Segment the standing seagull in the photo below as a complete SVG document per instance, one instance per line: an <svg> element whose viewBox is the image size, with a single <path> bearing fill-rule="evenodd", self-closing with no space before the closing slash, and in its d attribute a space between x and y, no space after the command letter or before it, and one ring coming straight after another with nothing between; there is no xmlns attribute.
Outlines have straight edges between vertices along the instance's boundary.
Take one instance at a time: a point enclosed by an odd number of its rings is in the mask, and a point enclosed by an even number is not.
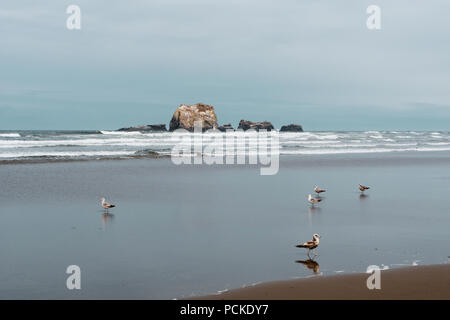
<svg viewBox="0 0 450 320"><path fill-rule="evenodd" d="M311 194L309 194L308 199L308 200L312 205L313 207L315 203L318 203L322 201L322 199L320 198L313 198Z"/></svg>
<svg viewBox="0 0 450 320"><path fill-rule="evenodd" d="M319 186L315 186L314 189L315 192L319 195L321 193L326 192L326 190L325 189L321 189L317 187Z"/></svg>
<svg viewBox="0 0 450 320"><path fill-rule="evenodd" d="M296 247L300 248L304 248L308 249L308 253L307 254L310 259L310 251L313 250L319 246L319 240L320 236L318 234L314 234L312 240L299 245L296 245ZM315 256L317 256L316 254Z"/></svg>
<svg viewBox="0 0 450 320"><path fill-rule="evenodd" d="M106 202L105 198L101 198L101 203L103 208L107 210L105 211L108 212L108 209L113 208L116 206L111 204L110 204Z"/></svg>
<svg viewBox="0 0 450 320"><path fill-rule="evenodd" d="M361 192L363 192L369 189L370 189L370 187L364 186L360 184L359 183L359 188Z"/></svg>

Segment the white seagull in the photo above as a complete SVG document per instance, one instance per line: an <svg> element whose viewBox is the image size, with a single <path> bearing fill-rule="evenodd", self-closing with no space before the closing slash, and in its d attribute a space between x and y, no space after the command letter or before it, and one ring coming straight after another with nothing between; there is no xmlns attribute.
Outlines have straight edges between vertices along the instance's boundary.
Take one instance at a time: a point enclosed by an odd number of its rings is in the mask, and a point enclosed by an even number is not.
<svg viewBox="0 0 450 320"><path fill-rule="evenodd" d="M108 209L116 207L115 206L115 205L107 203L105 198L101 198L101 203L103 208L107 210L105 211L108 211Z"/></svg>
<svg viewBox="0 0 450 320"><path fill-rule="evenodd" d="M317 186L315 186L314 189L314 191L318 194L325 192L327 191L325 189L321 189Z"/></svg>
<svg viewBox="0 0 450 320"><path fill-rule="evenodd" d="M318 234L314 234L313 237L314 238L310 241L305 242L299 245L296 245L296 247L300 248L304 248L308 249L308 253L307 254L309 258L310 256L310 252L319 246L319 241L320 235Z"/></svg>
<svg viewBox="0 0 450 320"><path fill-rule="evenodd" d="M371 188L360 184L359 183L359 188L361 192L363 192Z"/></svg>
<svg viewBox="0 0 450 320"><path fill-rule="evenodd" d="M308 197L308 203L309 201L312 205L313 207L315 203L318 203L322 201L322 199L320 198L313 198L311 194L309 194Z"/></svg>

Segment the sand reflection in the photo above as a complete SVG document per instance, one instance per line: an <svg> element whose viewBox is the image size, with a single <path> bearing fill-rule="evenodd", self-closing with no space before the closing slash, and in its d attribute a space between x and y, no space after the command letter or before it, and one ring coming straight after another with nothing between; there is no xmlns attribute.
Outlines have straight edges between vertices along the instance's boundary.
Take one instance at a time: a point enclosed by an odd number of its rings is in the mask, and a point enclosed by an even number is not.
<svg viewBox="0 0 450 320"><path fill-rule="evenodd" d="M301 264L302 264L307 268L313 271L315 275L319 274L320 268L319 263L313 259L310 259L306 260L297 260L294 262Z"/></svg>
<svg viewBox="0 0 450 320"><path fill-rule="evenodd" d="M108 227L108 226L112 224L114 217L114 215L109 213L103 213L102 216L102 229L105 231Z"/></svg>

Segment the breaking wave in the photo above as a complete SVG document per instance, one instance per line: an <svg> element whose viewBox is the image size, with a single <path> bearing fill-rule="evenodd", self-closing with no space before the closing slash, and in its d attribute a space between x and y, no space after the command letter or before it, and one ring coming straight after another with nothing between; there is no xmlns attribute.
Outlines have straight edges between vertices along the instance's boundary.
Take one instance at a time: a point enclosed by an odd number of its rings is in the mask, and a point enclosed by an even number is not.
<svg viewBox="0 0 450 320"><path fill-rule="evenodd" d="M179 134L173 134L169 132L157 133L124 132L110 131L17 131L17 132L0 132L0 162L31 159L76 159L133 158L169 156L174 145L179 141L175 137L181 138ZM386 131L344 132L333 132L280 132L279 137L280 155L313 155L369 153L413 152L429 152L450 151L450 132ZM263 137L257 133L231 132L227 133L185 134L195 146L200 144L202 140L208 144L220 147L224 146L227 139L231 139L236 147L236 154L246 153L246 142L255 145ZM248 151L255 152L254 147ZM209 154L205 150L204 155Z"/></svg>

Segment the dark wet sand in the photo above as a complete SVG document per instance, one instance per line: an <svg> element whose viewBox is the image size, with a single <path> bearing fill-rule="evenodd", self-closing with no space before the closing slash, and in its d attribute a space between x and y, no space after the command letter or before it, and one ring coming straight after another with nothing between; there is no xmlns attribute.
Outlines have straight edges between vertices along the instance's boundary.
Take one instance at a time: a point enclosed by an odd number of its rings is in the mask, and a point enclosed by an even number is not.
<svg viewBox="0 0 450 320"><path fill-rule="evenodd" d="M427 299L432 300L450 300L450 265L432 265L430 266L420 266L381 271L381 290L369 290L366 285L367 279L370 275L365 273L319 277L265 283L208 296L198 299L223 299L227 300L254 299L284 300L335 299L343 300L354 299L383 299L396 300L400 299L417 300Z"/></svg>
<svg viewBox="0 0 450 320"><path fill-rule="evenodd" d="M369 265L388 266L393 269L415 265L433 265L449 263L450 224L449 205L447 199L450 188L450 152L438 153L315 156L311 157L280 157L280 171L275 176L261 176L258 166L240 165L221 166L195 165L176 166L168 159L146 159L115 161L81 161L11 165L0 165L0 299L178 299L203 296L252 284L309 277L315 274L326 276L364 272ZM306 251L294 246L310 239L315 232L322 236L317 252L317 269L301 262L307 259ZM66 268L73 264L80 266L82 273L82 290L68 290L66 286ZM305 199L315 184L327 189L319 206L312 209ZM117 206L105 217L99 202L101 196ZM357 188L359 182L373 187L363 197ZM402 193L396 190L401 181Z"/></svg>

